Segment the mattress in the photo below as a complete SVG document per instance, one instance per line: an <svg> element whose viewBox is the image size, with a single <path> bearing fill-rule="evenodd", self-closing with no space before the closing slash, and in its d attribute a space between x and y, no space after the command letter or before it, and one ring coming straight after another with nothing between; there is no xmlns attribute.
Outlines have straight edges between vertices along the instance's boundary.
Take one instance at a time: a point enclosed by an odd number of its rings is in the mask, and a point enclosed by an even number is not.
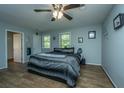
<svg viewBox="0 0 124 93"><path fill-rule="evenodd" d="M37 54L30 56L30 59L28 63L28 69L31 70L44 74L57 77L64 79L68 85L72 87L76 85L76 81L78 77L80 74L80 67L79 62L80 64L80 58L75 54L63 54L54 52L51 52L47 53L43 53Z"/></svg>

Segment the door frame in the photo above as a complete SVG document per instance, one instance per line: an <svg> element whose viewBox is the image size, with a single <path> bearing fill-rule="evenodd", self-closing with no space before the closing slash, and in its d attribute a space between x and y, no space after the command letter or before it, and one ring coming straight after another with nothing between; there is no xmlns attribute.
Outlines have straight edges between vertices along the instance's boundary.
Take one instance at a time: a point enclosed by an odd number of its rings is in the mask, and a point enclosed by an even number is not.
<svg viewBox="0 0 124 93"><path fill-rule="evenodd" d="M16 32L21 34L21 47L22 45L21 52L22 62L20 63L24 63L24 48L25 50L24 45L24 33L20 31L16 31L11 29L5 29L5 49L6 63L6 68L8 68L8 51L7 44L8 46L7 40L8 42L7 36L7 32Z"/></svg>

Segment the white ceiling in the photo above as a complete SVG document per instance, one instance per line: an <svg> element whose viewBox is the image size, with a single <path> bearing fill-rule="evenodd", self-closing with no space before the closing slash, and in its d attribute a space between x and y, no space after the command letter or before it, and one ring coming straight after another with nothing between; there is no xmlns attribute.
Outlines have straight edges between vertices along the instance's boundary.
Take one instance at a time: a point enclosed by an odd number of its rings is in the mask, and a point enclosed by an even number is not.
<svg viewBox="0 0 124 93"><path fill-rule="evenodd" d="M3 4L5 5L0 5L0 21L8 23L14 25L30 29L34 30L38 30L37 29L41 31L57 30L61 29L77 27L90 25L94 24L98 24L103 22L105 18L111 10L111 9L113 5L107 4L86 4L84 8L83 9L79 8L74 9L66 11L66 13L72 16L73 18L74 19L70 21L63 17L61 17L63 18L54 22L51 22L52 12L36 13L32 10L36 8L47 9L52 9L52 5L44 4L28 4L21 5L15 4L7 4L9 5Z"/></svg>

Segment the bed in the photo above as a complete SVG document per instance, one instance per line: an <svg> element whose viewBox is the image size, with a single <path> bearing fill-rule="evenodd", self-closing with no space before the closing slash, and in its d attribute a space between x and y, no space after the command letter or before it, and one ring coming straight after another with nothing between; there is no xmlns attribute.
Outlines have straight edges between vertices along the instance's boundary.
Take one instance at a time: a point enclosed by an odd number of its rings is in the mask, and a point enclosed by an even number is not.
<svg viewBox="0 0 124 93"><path fill-rule="evenodd" d="M31 73L31 71L40 73L45 75L54 77L59 78L65 80L69 87L73 87L76 86L76 81L80 74L80 56L78 54L74 54L74 48L54 48L54 51L45 53L41 53L33 55L31 55L27 66L28 71L30 71Z"/></svg>

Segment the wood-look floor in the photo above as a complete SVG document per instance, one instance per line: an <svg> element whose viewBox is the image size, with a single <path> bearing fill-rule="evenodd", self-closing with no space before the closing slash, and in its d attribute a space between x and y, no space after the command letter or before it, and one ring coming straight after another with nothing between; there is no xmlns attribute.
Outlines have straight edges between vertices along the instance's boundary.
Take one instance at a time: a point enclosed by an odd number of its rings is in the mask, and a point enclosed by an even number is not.
<svg viewBox="0 0 124 93"><path fill-rule="evenodd" d="M14 62L9 62L9 66L8 66L9 68L8 69L0 70L0 85L1 89L2 87L6 88L4 87L11 88L34 88L32 87L39 88L62 88L69 87L66 84L55 80L51 79L38 75L27 72L26 67L24 64L22 64ZM81 67L81 71L80 75L81 74L77 81L77 83L76 87L79 88L111 88L113 87L110 81L100 66L88 65L82 65Z"/></svg>

